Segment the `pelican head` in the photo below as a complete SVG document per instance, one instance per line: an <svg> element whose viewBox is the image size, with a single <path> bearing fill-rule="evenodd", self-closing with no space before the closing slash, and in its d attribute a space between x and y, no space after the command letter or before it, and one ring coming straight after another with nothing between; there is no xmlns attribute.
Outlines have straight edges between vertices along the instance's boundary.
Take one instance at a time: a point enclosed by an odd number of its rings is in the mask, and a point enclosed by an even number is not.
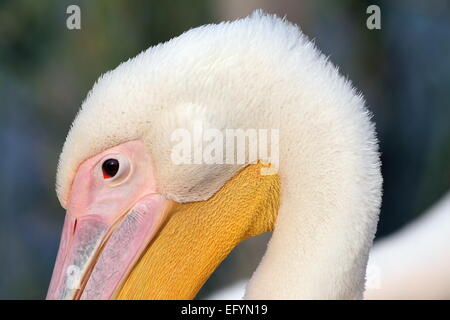
<svg viewBox="0 0 450 320"><path fill-rule="evenodd" d="M363 99L301 32L298 27L276 17L257 12L248 17L231 22L195 28L163 44L150 48L102 76L90 91L70 129L58 165L56 189L61 204L67 211L58 254L47 299L192 299L217 266L239 242L248 237L273 230L273 235L264 258L251 280L246 294L247 298L358 298L362 296L368 252L375 232L381 196L381 179L375 131ZM254 157L246 147L244 161L227 161L228 144L206 133L226 133L228 129L254 130L259 133L276 132L265 141L265 148L273 152L259 152ZM181 128L191 138L185 151L195 150L181 162L173 160ZM211 142L218 146L213 153L216 161L206 161L204 155L211 151ZM203 131L199 140L195 137L199 123ZM233 160L239 151L231 150ZM194 152L199 148L201 152L199 159Z"/></svg>

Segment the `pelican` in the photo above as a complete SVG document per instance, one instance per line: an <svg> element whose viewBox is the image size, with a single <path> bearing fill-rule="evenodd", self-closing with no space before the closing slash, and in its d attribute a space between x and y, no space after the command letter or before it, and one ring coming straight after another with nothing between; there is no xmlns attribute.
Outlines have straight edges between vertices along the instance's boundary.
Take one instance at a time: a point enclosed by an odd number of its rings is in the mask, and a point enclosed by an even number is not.
<svg viewBox="0 0 450 320"><path fill-rule="evenodd" d="M288 21L258 11L244 19L194 28L167 42L150 48L105 74L95 83L72 124L61 153L56 177L56 192L61 205L67 212L47 299L192 299L215 269L238 243L249 237L274 230L263 259L248 284L245 299L360 299L363 295L367 260L376 229L381 199L382 180L375 128L363 98L301 31ZM199 122L209 132L222 133L228 130L264 130L276 133L259 146L256 158L245 148L245 162L224 160L232 144L214 149L215 163L183 155L181 163L174 161L174 132L180 129L194 135ZM202 140L194 139L188 149L208 151L214 135ZM261 147L275 152L259 152ZM237 156L240 150L231 149L232 154Z"/></svg>

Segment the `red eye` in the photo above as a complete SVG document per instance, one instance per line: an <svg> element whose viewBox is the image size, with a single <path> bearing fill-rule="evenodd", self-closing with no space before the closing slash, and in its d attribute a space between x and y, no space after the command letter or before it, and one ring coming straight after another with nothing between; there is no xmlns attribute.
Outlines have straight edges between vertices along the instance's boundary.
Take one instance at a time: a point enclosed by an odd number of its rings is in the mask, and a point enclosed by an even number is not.
<svg viewBox="0 0 450 320"><path fill-rule="evenodd" d="M119 161L116 159L108 159L103 162L102 167L103 175L104 179L108 179L114 177L117 173L119 169Z"/></svg>

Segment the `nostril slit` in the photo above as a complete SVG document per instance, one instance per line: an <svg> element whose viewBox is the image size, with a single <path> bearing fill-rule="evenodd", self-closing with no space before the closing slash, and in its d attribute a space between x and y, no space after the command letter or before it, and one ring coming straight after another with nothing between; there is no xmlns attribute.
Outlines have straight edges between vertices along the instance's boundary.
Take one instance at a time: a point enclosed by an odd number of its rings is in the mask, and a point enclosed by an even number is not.
<svg viewBox="0 0 450 320"><path fill-rule="evenodd" d="M73 233L74 235L76 230L77 224L77 219L75 219L73 229Z"/></svg>

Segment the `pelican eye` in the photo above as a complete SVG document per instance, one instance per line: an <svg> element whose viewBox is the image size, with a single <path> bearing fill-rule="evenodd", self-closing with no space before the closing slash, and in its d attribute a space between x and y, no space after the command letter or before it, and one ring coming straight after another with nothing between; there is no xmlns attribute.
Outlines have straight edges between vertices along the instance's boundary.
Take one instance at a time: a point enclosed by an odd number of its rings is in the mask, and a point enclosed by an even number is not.
<svg viewBox="0 0 450 320"><path fill-rule="evenodd" d="M108 179L114 177L117 173L119 170L119 166L120 168L119 161L116 159L112 159L112 158L104 161L102 165L102 170L104 179Z"/></svg>

